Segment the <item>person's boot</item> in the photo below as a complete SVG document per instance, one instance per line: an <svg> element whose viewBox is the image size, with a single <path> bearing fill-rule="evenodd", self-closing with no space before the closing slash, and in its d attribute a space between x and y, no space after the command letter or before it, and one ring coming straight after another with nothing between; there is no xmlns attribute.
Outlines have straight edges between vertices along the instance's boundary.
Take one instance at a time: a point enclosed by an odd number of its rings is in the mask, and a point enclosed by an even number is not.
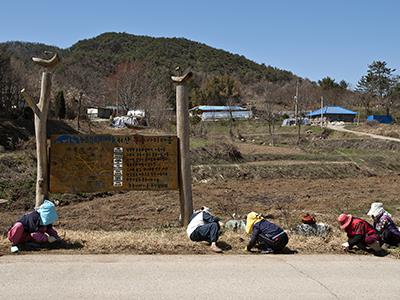
<svg viewBox="0 0 400 300"><path fill-rule="evenodd" d="M19 249L17 245L13 245L12 247L11 245L10 251L11 253L15 253L19 252Z"/></svg>
<svg viewBox="0 0 400 300"><path fill-rule="evenodd" d="M217 246L215 242L211 243L210 249L214 252L218 253L222 253L223 252L222 249Z"/></svg>

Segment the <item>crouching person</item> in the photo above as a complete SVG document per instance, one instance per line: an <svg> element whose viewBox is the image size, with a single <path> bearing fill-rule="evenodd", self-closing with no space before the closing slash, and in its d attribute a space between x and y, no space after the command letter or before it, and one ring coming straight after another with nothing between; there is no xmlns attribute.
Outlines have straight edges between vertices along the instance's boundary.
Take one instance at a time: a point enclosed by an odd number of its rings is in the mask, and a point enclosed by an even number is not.
<svg viewBox="0 0 400 300"><path fill-rule="evenodd" d="M368 250L368 248L373 250L375 255L382 256L387 253L380 247L380 240L379 236L373 226L366 221L362 219L354 217L350 214L341 214L338 218L338 222L341 229L347 233L348 240L347 244L343 244L345 250L351 250L355 246L363 250Z"/></svg>
<svg viewBox="0 0 400 300"><path fill-rule="evenodd" d="M371 204L371 207L367 214L368 216L372 217L374 223L374 227L377 232L381 238L381 243L386 244L385 246L398 246L400 243L400 232L398 228L392 219L390 214L383 208L383 204L379 202L375 202Z"/></svg>
<svg viewBox="0 0 400 300"><path fill-rule="evenodd" d="M288 242L288 237L285 231L277 225L266 220L260 215L255 212L252 212L247 215L246 228L246 232L251 235L250 241L246 247L246 251L251 251L252 248L256 246L261 249L261 253L266 254L273 253L277 253L284 249Z"/></svg>
<svg viewBox="0 0 400 300"><path fill-rule="evenodd" d="M191 217L191 220L187 228L187 234L190 240L198 242L199 241L207 241L210 245L210 249L214 252L218 253L222 253L222 249L221 249L216 245L220 232L220 222L219 218L215 217L210 213L210 209L206 207L202 207L199 211L195 211Z"/></svg>
<svg viewBox="0 0 400 300"><path fill-rule="evenodd" d="M46 243L51 243L61 239L52 225L58 218L57 212L53 203L47 200L42 204L38 209L28 213L21 217L8 231L8 239L12 242L11 252L18 252L23 245L28 242L33 242L41 244Z"/></svg>

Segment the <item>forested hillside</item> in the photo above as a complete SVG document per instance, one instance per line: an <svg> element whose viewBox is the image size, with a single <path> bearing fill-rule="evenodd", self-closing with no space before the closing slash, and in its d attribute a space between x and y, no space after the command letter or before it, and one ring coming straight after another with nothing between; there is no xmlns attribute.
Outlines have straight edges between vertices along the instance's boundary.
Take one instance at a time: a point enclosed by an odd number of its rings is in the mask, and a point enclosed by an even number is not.
<svg viewBox="0 0 400 300"><path fill-rule="evenodd" d="M2 91L0 98L0 105L4 114L9 115L14 113L11 108L20 107L23 102L18 93L23 86L38 97L40 80L40 69L30 61L32 56L49 57L51 54L44 51L57 52L62 56L62 63L58 65L54 72L53 89L53 98L60 91L64 92L67 105L67 118L76 115L76 104L81 97L84 107L92 105L121 105L126 109L139 107L145 109L158 120L163 111L174 106L174 90L170 77L188 70L193 71L195 76L191 84L190 102L192 106L200 104L222 105L231 104L254 105L273 112L293 109L293 98L298 83L300 111L319 107L320 97L324 96L326 105L344 105L350 108L368 102L366 108L371 107L373 100L368 93L364 93L363 97L349 90L346 82L342 81L338 83L328 76L317 82L300 78L290 72L262 64L258 64L240 55L213 48L204 44L181 38L157 38L121 33L104 33L94 38L82 40L66 49L37 43L19 42L0 43L0 83Z"/></svg>
<svg viewBox="0 0 400 300"><path fill-rule="evenodd" d="M279 81L286 81L293 78L293 73L277 69L270 66L261 65L247 59L243 56L232 54L223 50L219 50L200 43L181 38L155 38L143 36L137 36L124 33L106 33L94 38L81 41L71 47L68 52L74 62L81 59L85 60L94 55L98 61L102 65L108 70L109 64L116 65L119 63L127 61L144 61L150 64L158 70L164 70L170 73L177 65L184 69L190 67L195 71L200 73L221 74L229 74L233 76L249 82L261 79L267 79L274 82Z"/></svg>

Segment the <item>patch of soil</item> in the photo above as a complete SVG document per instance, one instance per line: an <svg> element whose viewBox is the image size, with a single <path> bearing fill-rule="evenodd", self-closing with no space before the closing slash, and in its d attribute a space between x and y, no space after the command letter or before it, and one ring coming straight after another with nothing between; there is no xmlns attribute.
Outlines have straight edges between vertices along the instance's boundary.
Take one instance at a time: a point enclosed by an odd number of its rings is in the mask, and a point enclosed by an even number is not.
<svg viewBox="0 0 400 300"><path fill-rule="evenodd" d="M193 171L193 180L202 182L217 181L229 179L265 179L288 178L306 178L310 179L327 178L343 178L348 177L369 175L365 171L360 169L356 164L349 162L330 162L308 161L281 161L270 161L272 162L263 161L239 164L227 164L197 165L192 167Z"/></svg>
<svg viewBox="0 0 400 300"><path fill-rule="evenodd" d="M194 149L191 149L192 164L210 163L227 162L239 162L244 160L242 154L236 146L236 145L229 143L222 142L218 143L211 144L206 147L202 147Z"/></svg>
<svg viewBox="0 0 400 300"><path fill-rule="evenodd" d="M241 153L249 155L266 154L292 155L296 155L303 154L306 153L301 149L295 146L291 147L276 147L265 145L261 145L246 143L237 143L236 145L238 149Z"/></svg>
<svg viewBox="0 0 400 300"><path fill-rule="evenodd" d="M347 139L315 140L303 145L304 148L309 149L318 149L324 151L330 152L336 149L347 149L370 150L379 150L400 151L400 143L392 141L379 140L375 139L367 139L361 138L363 139Z"/></svg>

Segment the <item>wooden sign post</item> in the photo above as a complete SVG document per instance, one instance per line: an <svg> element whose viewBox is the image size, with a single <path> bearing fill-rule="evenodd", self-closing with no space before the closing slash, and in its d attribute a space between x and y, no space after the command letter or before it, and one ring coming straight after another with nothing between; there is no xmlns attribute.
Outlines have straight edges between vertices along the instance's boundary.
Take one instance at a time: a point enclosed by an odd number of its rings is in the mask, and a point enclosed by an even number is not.
<svg viewBox="0 0 400 300"><path fill-rule="evenodd" d="M47 60L36 58L31 58L35 63L47 69L48 70L42 73L41 89L40 98L38 103L22 88L21 93L24 98L33 111L35 116L34 120L35 126L36 146L37 158L37 171L36 194L35 207L40 206L48 195L48 164L47 141L47 119L50 101L51 83L51 74L49 71L57 65L60 60L59 56L56 53L51 59Z"/></svg>
<svg viewBox="0 0 400 300"><path fill-rule="evenodd" d="M187 81L192 77L192 73L190 72L182 76L173 76L171 77L174 83L176 83L176 100L177 122L177 134L179 141L179 153L180 161L179 178L180 182L179 186L181 207L181 213L182 223L185 227L189 222L193 212L192 191L192 181L191 168L189 136L190 134L188 104L188 93L186 85Z"/></svg>

